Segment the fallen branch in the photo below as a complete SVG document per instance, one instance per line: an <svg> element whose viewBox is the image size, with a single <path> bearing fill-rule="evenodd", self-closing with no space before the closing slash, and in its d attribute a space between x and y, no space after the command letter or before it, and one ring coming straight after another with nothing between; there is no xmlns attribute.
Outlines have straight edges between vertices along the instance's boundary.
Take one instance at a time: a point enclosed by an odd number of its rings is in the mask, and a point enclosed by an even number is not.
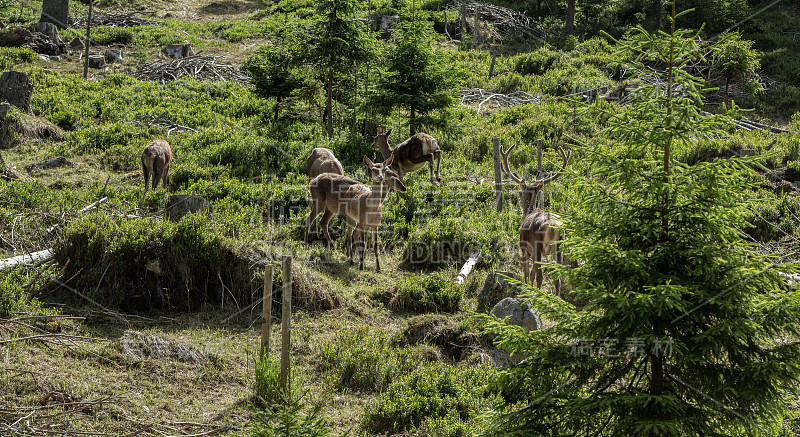
<svg viewBox="0 0 800 437"><path fill-rule="evenodd" d="M92 17L91 23L93 27L97 26L118 27L131 27L143 25L148 25L159 26L163 24L162 21L140 17L136 14L153 15L156 13L152 12L139 11L139 12L96 13ZM73 18L71 22L71 26L81 28L85 28L87 24L87 16L81 15Z"/></svg>
<svg viewBox="0 0 800 437"><path fill-rule="evenodd" d="M180 125L164 118L165 113L158 116L147 115L139 117L135 120L130 121L130 123L142 126L146 126L149 127L154 125L167 128L168 130L167 136L174 132L198 132L194 129Z"/></svg>
<svg viewBox="0 0 800 437"><path fill-rule="evenodd" d="M517 91L507 94L498 93L495 89L488 89L474 88L459 91L460 103L465 106L470 106L478 102L476 110L479 114L486 103L498 107L508 107L523 104L536 104L540 103L539 97L531 95L523 91Z"/></svg>
<svg viewBox="0 0 800 437"><path fill-rule="evenodd" d="M44 262L53 258L54 254L53 249L48 249L40 251L21 255L0 260L0 270L15 267L21 265L33 265L39 262Z"/></svg>
<svg viewBox="0 0 800 437"><path fill-rule="evenodd" d="M469 258L460 271L456 279L456 283L462 284L466 278L471 272L478 261L481 253L479 248L475 248L471 250Z"/></svg>
<svg viewBox="0 0 800 437"><path fill-rule="evenodd" d="M220 62L216 56L195 55L163 63L155 63L145 64L131 75L139 80L151 80L162 84L166 84L183 77L189 76L199 80L208 80L246 84L250 83L250 77L231 65Z"/></svg>

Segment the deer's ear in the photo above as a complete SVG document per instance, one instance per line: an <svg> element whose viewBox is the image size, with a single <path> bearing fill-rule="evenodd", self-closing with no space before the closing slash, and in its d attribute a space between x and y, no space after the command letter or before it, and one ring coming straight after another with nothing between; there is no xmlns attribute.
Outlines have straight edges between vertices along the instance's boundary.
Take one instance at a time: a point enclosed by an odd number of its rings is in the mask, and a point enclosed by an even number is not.
<svg viewBox="0 0 800 437"><path fill-rule="evenodd" d="M386 160L383 164L388 167L389 165L390 167L394 159L394 154L393 154L387 159Z"/></svg>
<svg viewBox="0 0 800 437"><path fill-rule="evenodd" d="M378 136L379 135L383 134L384 130L384 127L383 126L379 126L377 132Z"/></svg>
<svg viewBox="0 0 800 437"><path fill-rule="evenodd" d="M366 166L370 166L370 167L374 165L372 161L366 156L364 156L363 161Z"/></svg>
<svg viewBox="0 0 800 437"><path fill-rule="evenodd" d="M392 132L393 128L391 128L386 132L386 136L388 137Z"/></svg>

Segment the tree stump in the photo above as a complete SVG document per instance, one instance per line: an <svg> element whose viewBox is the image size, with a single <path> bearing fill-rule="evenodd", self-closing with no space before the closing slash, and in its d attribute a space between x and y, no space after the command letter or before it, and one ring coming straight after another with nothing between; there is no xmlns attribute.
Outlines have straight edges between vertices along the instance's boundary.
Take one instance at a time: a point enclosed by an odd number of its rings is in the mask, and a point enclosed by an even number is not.
<svg viewBox="0 0 800 437"><path fill-rule="evenodd" d="M107 49L105 52L105 61L109 64L120 63L123 61L123 57L122 50Z"/></svg>
<svg viewBox="0 0 800 437"><path fill-rule="evenodd" d="M89 58L89 67L92 68L96 69L100 69L105 67L105 57L101 55L90 55Z"/></svg>
<svg viewBox="0 0 800 437"><path fill-rule="evenodd" d="M27 113L32 113L30 103L34 85L27 75L21 72L13 71L6 71L0 77L0 101L5 101L17 107Z"/></svg>
<svg viewBox="0 0 800 437"><path fill-rule="evenodd" d="M74 39L70 41L69 46L73 51L78 52L83 52L85 49L85 45L83 39L80 37L75 37Z"/></svg>
<svg viewBox="0 0 800 437"><path fill-rule="evenodd" d="M174 222L178 222L185 215L193 213L201 213L209 215L213 213L214 209L212 204L206 198L190 195L171 195L167 201L164 214L167 219Z"/></svg>
<svg viewBox="0 0 800 437"><path fill-rule="evenodd" d="M167 44L163 51L166 55L174 59L180 59L188 57L190 54L191 48L191 44L187 43L182 44Z"/></svg>
<svg viewBox="0 0 800 437"><path fill-rule="evenodd" d="M69 0L43 0L42 5L42 13L40 22L47 22L52 23L59 28L63 29L68 27L69 4Z"/></svg>

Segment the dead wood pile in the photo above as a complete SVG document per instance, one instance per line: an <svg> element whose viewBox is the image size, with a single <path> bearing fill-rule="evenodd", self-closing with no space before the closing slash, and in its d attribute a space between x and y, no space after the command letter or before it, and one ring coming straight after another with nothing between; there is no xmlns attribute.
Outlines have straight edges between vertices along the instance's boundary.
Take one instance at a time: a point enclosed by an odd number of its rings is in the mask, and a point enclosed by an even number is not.
<svg viewBox="0 0 800 437"><path fill-rule="evenodd" d="M448 4L447 8L456 11L460 11L463 3L468 16L474 16L476 8L479 10L478 18L492 25L500 38L507 38L518 37L541 40L546 38L547 34L543 30L536 27L531 18L520 12L507 8L486 3L467 2L457 0Z"/></svg>
<svg viewBox="0 0 800 437"><path fill-rule="evenodd" d="M499 93L494 89L488 89L474 88L459 91L460 103L465 106L470 106L478 103L476 110L480 113L485 104L488 107L508 107L520 104L538 104L540 101L539 97L531 95L523 91L514 91L508 94Z"/></svg>
<svg viewBox="0 0 800 437"><path fill-rule="evenodd" d="M149 12L139 11L137 12L99 13L93 15L91 25L96 26L121 27L132 27L142 25L150 25L159 26L163 23L161 21L142 17L136 14L152 15L156 12ZM71 26L85 28L87 24L87 16L83 15L72 17Z"/></svg>
<svg viewBox="0 0 800 437"><path fill-rule="evenodd" d="M163 127L168 129L168 135L176 132L180 133L187 132L197 132L195 129L177 124L165 118L166 113L159 116L147 115L139 117L137 119L130 121L130 123L145 127L156 126Z"/></svg>
<svg viewBox="0 0 800 437"><path fill-rule="evenodd" d="M151 80L162 84L166 84L183 77L189 76L199 80L210 80L246 84L250 82L250 78L234 66L220 62L218 56L210 56L197 55L162 63L152 63L144 65L131 74L139 80Z"/></svg>

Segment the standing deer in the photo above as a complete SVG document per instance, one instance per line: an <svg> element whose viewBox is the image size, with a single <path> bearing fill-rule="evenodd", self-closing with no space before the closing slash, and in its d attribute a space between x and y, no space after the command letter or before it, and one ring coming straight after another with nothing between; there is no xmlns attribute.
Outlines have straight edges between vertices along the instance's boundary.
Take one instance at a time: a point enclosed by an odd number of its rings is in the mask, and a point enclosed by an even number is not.
<svg viewBox="0 0 800 437"><path fill-rule="evenodd" d="M170 166L173 156L170 146L166 140L159 139L148 144L145 148L142 154L141 160L143 171L145 194L148 190L148 185L151 172L153 176L152 185L153 191L158 187L159 180L163 180L163 185L166 187L169 183L169 172Z"/></svg>
<svg viewBox="0 0 800 437"><path fill-rule="evenodd" d="M307 161L307 170L310 178L312 179L323 173L332 173L340 175L344 175L343 168L341 164L335 156L332 151L326 148L314 148L311 153Z"/></svg>
<svg viewBox="0 0 800 437"><path fill-rule="evenodd" d="M404 177L405 173L416 171L423 166L426 162L430 162L431 182L433 185L438 186L441 179L439 168L441 160L441 150L435 138L428 134L424 133L418 133L399 144L393 150L388 143L388 138L392 131L392 128L385 132L383 126L379 127L372 146L373 150L380 150L385 160L394 155L394 161L391 168L396 171L401 179ZM434 157L437 161L436 168L436 177L434 180L434 172L433 165Z"/></svg>
<svg viewBox="0 0 800 437"><path fill-rule="evenodd" d="M558 179L567 165L571 152L567 153L562 146L558 146L564 160L561 169L548 177L528 183L515 173L511 171L508 160L509 155L516 145L512 145L505 151L501 149L502 160L501 167L505 174L520 186L520 197L523 219L520 230L520 247L522 254L523 276L523 282L536 281L536 286L541 287L543 276L539 264L544 256L553 255L556 262L561 263L565 261L559 249L559 242L563 240L563 235L558 227L563 225L556 214L545 211L537 207L536 203L540 192L545 185ZM561 279L554 284L556 294L560 296L561 292ZM530 270L527 265L532 262Z"/></svg>
<svg viewBox="0 0 800 437"><path fill-rule="evenodd" d="M406 189L397 174L389 168L393 160L392 156L382 163L374 163L368 158L364 156L364 163L371 172L372 186L368 186L350 178L332 173L324 173L311 180L308 187L312 198L311 211L306 220L306 232L304 240L307 244L311 225L317 216L324 211L320 224L329 247L334 247L328 229L328 224L333 214L345 215L348 229L346 238L347 254L352 266L355 242L363 243L360 253L360 269L363 269L366 246L363 232L367 228L372 228L376 266L376 271L380 271L378 248L378 231L382 218L382 205L391 189L404 193Z"/></svg>

